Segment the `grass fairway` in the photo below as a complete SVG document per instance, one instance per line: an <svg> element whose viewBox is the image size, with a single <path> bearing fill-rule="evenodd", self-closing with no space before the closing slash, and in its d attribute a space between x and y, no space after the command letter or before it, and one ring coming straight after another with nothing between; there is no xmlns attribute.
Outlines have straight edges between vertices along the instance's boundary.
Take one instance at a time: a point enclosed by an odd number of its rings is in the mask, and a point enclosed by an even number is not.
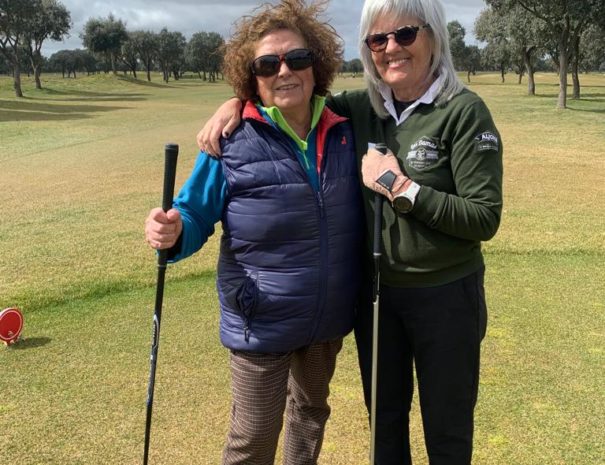
<svg viewBox="0 0 605 465"><path fill-rule="evenodd" d="M187 178L196 156L195 135L203 120L232 92L224 83L210 84L188 79L166 85L113 76L80 77L76 80L43 75L44 90L38 90L25 78L25 99L14 99L11 80L0 76L0 181L4 211L0 227L0 308L16 305L25 312L24 340L10 349L0 348L0 450L6 462L28 464L139 464L142 458L155 279L155 257L143 240L143 221L149 209L160 204L164 142L180 143L177 187ZM537 96L530 98L512 75L504 85L495 74L473 76L470 87L486 100L502 134L505 150L505 207L501 228L495 239L485 245L489 327L483 347L482 374L476 420L475 465L605 465L605 373L605 75L581 75L583 99L568 101L569 110L555 110L558 83L555 75L537 75ZM219 463L229 415L229 382L226 351L218 342L218 315L214 279L218 237L213 237L199 255L168 269L152 426L151 463L179 465ZM347 339L332 386L332 412L320 461L324 465L366 465L369 439L352 336ZM426 465L420 418L414 405L412 430L415 465ZM340 78L334 90L364 86L362 79Z"/></svg>

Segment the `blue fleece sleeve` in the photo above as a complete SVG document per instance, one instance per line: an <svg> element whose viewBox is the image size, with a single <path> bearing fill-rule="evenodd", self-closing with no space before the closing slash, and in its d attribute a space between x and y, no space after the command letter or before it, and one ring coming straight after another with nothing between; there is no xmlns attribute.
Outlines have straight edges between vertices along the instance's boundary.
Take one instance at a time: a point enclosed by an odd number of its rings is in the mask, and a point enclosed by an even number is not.
<svg viewBox="0 0 605 465"><path fill-rule="evenodd" d="M175 262L185 258L197 252L214 232L214 226L221 218L227 195L227 186L220 161L209 156L201 151L197 159L192 173L181 189L174 201L173 206L180 211L183 223L183 231L177 244L170 254L170 261Z"/></svg>

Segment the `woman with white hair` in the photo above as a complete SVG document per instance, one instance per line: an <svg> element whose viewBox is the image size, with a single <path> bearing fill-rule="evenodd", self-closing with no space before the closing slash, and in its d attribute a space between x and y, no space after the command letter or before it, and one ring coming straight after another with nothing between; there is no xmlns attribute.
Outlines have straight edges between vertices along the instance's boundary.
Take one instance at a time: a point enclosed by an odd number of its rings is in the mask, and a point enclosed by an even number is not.
<svg viewBox="0 0 605 465"><path fill-rule="evenodd" d="M373 237L373 191L384 194L389 200L383 211L381 264L375 456L378 465L410 465L409 414L413 396L415 367L427 451L430 465L471 465L474 409L478 394L480 345L486 331L487 313L483 284L484 265L480 242L491 239L499 228L502 206L502 145L498 131L484 102L458 80L450 54L444 8L439 0L365 0L360 25L360 48L367 84L366 90L343 92L330 98L328 104L335 112L350 119L365 187L363 191L368 237ZM370 406L371 386L372 316L371 304L360 305L355 333L366 402ZM231 99L198 134L198 144L215 154L220 133L226 136L239 122L239 102ZM384 156L367 144L384 142L390 150Z"/></svg>

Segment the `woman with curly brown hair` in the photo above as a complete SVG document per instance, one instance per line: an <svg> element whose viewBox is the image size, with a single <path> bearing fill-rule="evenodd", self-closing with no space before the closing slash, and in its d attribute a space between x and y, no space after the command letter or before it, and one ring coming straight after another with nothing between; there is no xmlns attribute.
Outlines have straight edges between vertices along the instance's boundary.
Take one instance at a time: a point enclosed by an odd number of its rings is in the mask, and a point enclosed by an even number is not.
<svg viewBox="0 0 605 465"><path fill-rule="evenodd" d="M239 98L246 101L241 126L221 145L223 156L219 161L201 152L192 173L175 200L173 210L152 209L146 221L146 239L154 249L169 249L173 262L197 252L214 231L214 224L220 220L223 229L218 267L217 285L221 310L220 333L222 343L231 351L232 398L231 421L222 464L273 465L285 409L284 464L316 464L330 410L328 403L329 385L343 337L352 330L360 275L363 222L360 191L352 132L348 122L325 107L325 96L341 62L342 44L332 27L318 20L326 2L306 6L302 0L283 0L277 5L263 5L253 15L242 19L226 48L224 73Z"/></svg>

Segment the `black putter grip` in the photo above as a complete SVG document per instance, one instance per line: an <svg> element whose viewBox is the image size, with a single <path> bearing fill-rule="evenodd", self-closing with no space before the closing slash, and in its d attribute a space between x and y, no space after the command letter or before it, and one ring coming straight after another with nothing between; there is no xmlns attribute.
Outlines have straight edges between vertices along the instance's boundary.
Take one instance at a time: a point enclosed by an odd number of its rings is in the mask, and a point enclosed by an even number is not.
<svg viewBox="0 0 605 465"><path fill-rule="evenodd" d="M165 144L165 158L164 181L163 189L162 208L165 212L171 209L173 201L176 172L177 161L179 148L178 144Z"/></svg>
<svg viewBox="0 0 605 465"><path fill-rule="evenodd" d="M375 259L381 255L381 239L382 219L383 197L381 194L377 193L376 192L374 200L374 229L373 254Z"/></svg>
<svg viewBox="0 0 605 465"><path fill-rule="evenodd" d="M162 209L166 212L172 208L176 173L176 169L179 145L170 143L165 145L165 159L164 180L162 202ZM163 249L159 251L158 258L158 265L164 267L165 267L168 257L168 249Z"/></svg>
<svg viewBox="0 0 605 465"><path fill-rule="evenodd" d="M376 193L374 200L374 230L373 253L375 261L381 254L381 240L382 218L382 214L383 202L384 198L381 193ZM374 149L380 152L381 154L386 155L388 150L386 144L382 143L378 143L374 145Z"/></svg>

